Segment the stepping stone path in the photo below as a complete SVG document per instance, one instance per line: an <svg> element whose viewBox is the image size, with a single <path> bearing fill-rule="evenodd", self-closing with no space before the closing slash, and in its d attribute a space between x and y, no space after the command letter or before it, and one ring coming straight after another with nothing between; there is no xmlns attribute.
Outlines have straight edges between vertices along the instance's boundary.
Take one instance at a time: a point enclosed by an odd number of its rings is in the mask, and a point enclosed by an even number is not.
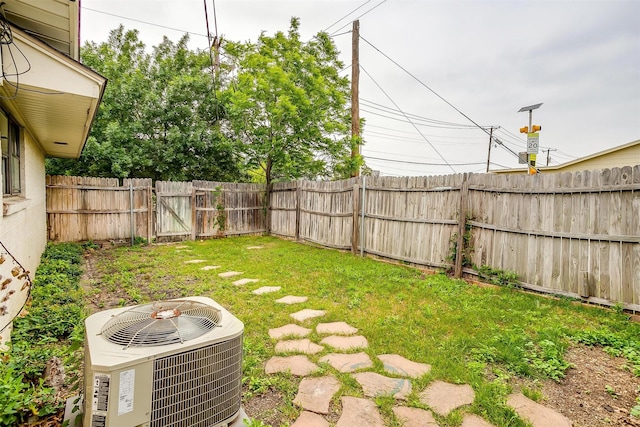
<svg viewBox="0 0 640 427"><path fill-rule="evenodd" d="M371 400L347 396L341 397L342 409L342 414L336 424L336 427L353 427L357 426L376 427L384 427L385 425L376 404Z"/></svg>
<svg viewBox="0 0 640 427"><path fill-rule="evenodd" d="M349 351L350 350L368 348L368 342L364 336L352 336L346 337L342 336L332 335L321 340L321 344L327 345L339 350Z"/></svg>
<svg viewBox="0 0 640 427"><path fill-rule="evenodd" d="M262 249L265 247L261 246L250 246L246 248L249 250L255 250Z"/></svg>
<svg viewBox="0 0 640 427"><path fill-rule="evenodd" d="M176 248L174 249L189 249L189 246L185 245L179 245L174 247Z"/></svg>
<svg viewBox="0 0 640 427"><path fill-rule="evenodd" d="M204 266L199 269L206 271L207 271L220 268L220 266L215 266L207 265L209 266Z"/></svg>
<svg viewBox="0 0 640 427"><path fill-rule="evenodd" d="M254 283L259 281L259 279L255 279L243 278L245 279L240 279L233 282L232 281L233 285L239 286L244 285L250 283Z"/></svg>
<svg viewBox="0 0 640 427"><path fill-rule="evenodd" d="M392 408L397 419L402 422L403 427L439 427L430 411L409 407L396 406Z"/></svg>
<svg viewBox="0 0 640 427"><path fill-rule="evenodd" d="M353 354L344 354L334 353L326 355L319 359L320 362L327 363L335 369L343 373L352 372L361 369L366 369L372 367L373 363L368 355L363 352Z"/></svg>
<svg viewBox="0 0 640 427"><path fill-rule="evenodd" d="M274 356L268 361L265 367L265 372L268 374L272 374L281 372L286 373L288 372L293 375L298 376L306 376L312 373L318 369L317 365L309 360L306 356L298 355L297 356L281 357Z"/></svg>
<svg viewBox="0 0 640 427"><path fill-rule="evenodd" d="M293 403L309 411L322 414L328 414L330 401L334 394L338 392L341 386L339 381L334 376L327 376L316 378L306 378L301 381L298 392Z"/></svg>
<svg viewBox="0 0 640 427"><path fill-rule="evenodd" d="M457 385L451 384L441 381L434 381L429 385L425 391L420 394L420 401L430 407L433 411L442 416L447 416L453 410L461 406L473 403L475 396L473 389L468 385Z"/></svg>
<svg viewBox="0 0 640 427"><path fill-rule="evenodd" d="M305 337L311 332L311 329L304 328L300 326L294 324L290 324L279 328L270 329L268 333L272 339L280 339L288 336Z"/></svg>
<svg viewBox="0 0 640 427"><path fill-rule="evenodd" d="M408 394L411 393L411 383L405 379L389 378L373 372L363 372L352 375L361 386L366 397L386 396L390 395L397 399L401 399L406 400Z"/></svg>
<svg viewBox="0 0 640 427"><path fill-rule="evenodd" d="M419 363L408 360L401 356L392 354L385 354L377 356L383 363L385 371L391 374L413 378L418 378L425 374L429 373L431 370L431 366L427 364Z"/></svg>
<svg viewBox="0 0 640 427"><path fill-rule="evenodd" d="M324 316L327 313L323 310L304 309L293 314L289 315L296 320L302 322L305 320L313 318L318 317Z"/></svg>
<svg viewBox="0 0 640 427"><path fill-rule="evenodd" d="M190 264L201 263L206 262L206 260L196 259L192 260L184 261L185 264Z"/></svg>
<svg viewBox="0 0 640 427"><path fill-rule="evenodd" d="M319 345L312 342L308 339L299 340L279 341L275 347L275 353L294 353L315 354L320 352L324 350L324 347Z"/></svg>
<svg viewBox="0 0 640 427"><path fill-rule="evenodd" d="M571 427L572 425L571 421L563 415L532 400L520 393L509 395L507 399L507 404L513 408L520 417L530 422L535 427L544 427L548 426L561 427Z"/></svg>
<svg viewBox="0 0 640 427"><path fill-rule="evenodd" d="M243 274L242 272L232 271L226 271L228 272L219 273L218 276L222 278L228 278Z"/></svg>
<svg viewBox="0 0 640 427"><path fill-rule="evenodd" d="M279 299L275 301L276 303L289 304L287 305L306 302L309 298L305 296L293 296L289 295Z"/></svg>
<svg viewBox="0 0 640 427"><path fill-rule="evenodd" d="M329 423L323 415L328 415L331 401L341 387L340 381L331 375L320 377L310 377L320 367L306 356L324 352L327 345L334 351L315 359L321 363L326 363L338 372L350 374L361 387L366 398L341 396L341 413L335 427L385 427L384 421L373 399L378 396L391 396L399 400L406 400L412 389L411 380L422 377L431 371L431 365L413 361L396 354L384 354L376 356L382 364L384 371L395 377L388 377L368 370L375 366L369 354L364 352L352 353L353 350L369 348L367 338L358 334L358 329L342 321L316 324L315 330L318 335L328 335L316 343L307 338L313 330L294 324L268 329L269 337L278 341L275 345L275 353L303 353L298 355L274 356L266 362L265 369L266 374L286 373L303 377L293 403L302 409L300 415L290 427L329 427ZM434 380L419 396L420 402L428 406L429 410L404 406L392 407L395 420L405 427L439 427L433 414L446 417L453 410L474 403L475 393L468 384L457 385ZM509 396L507 402L520 417L536 427L571 427L571 421L558 412L535 402L518 393ZM461 427L496 427L475 414L464 413L463 408ZM326 315L325 310L305 309L289 315L297 321L302 322ZM280 304L291 304L307 302L309 297L289 295L274 301ZM253 291L257 295L281 291L279 286L264 286ZM258 281L258 279L241 279L232 283L242 285ZM218 275L222 277L232 277L243 273L230 271ZM206 266L201 269L214 269L220 266ZM246 249L262 249L261 245ZM193 260L188 262L205 262L202 260Z"/></svg>
<svg viewBox="0 0 640 427"><path fill-rule="evenodd" d="M262 287L257 289L253 291L253 294L260 295L279 291L282 288L279 286L264 286Z"/></svg>
<svg viewBox="0 0 640 427"><path fill-rule="evenodd" d="M290 426L293 427L329 427L329 423L321 416L312 412L307 411L303 411L295 423Z"/></svg>
<svg viewBox="0 0 640 427"><path fill-rule="evenodd" d="M321 323L316 326L316 332L319 334L347 335L352 335L358 332L358 329L353 327L349 325L345 322L334 322L330 323Z"/></svg>

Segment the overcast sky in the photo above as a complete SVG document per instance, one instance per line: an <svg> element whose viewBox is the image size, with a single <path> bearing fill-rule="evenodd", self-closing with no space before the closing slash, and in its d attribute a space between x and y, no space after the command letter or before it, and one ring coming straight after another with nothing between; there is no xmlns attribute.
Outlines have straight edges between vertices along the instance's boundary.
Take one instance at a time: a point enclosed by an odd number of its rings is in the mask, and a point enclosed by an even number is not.
<svg viewBox="0 0 640 427"><path fill-rule="evenodd" d="M526 151L526 135L519 134L519 128L528 125L528 113L517 113L522 106L544 103L533 115L533 123L541 126L538 165L545 165L548 148L552 165L640 139L640 0L575 1L491 0L339 0L215 0L218 33L231 40L255 40L262 30L269 34L288 29L291 16L301 18L301 35L307 39L323 29L333 34L346 67L351 63L351 20L360 17L360 84L361 116L366 119L363 153L369 166L385 175L426 175L485 171L489 138L470 121L433 93L435 92L480 126L501 126L493 134L514 152ZM136 28L147 47L159 44L164 34L175 42L185 32L191 32L191 48L207 48L204 0L81 0L81 40L106 41L109 31L122 23L127 29ZM518 167L517 157L499 145L491 148L491 168ZM214 33L213 0L206 0L211 29Z"/></svg>

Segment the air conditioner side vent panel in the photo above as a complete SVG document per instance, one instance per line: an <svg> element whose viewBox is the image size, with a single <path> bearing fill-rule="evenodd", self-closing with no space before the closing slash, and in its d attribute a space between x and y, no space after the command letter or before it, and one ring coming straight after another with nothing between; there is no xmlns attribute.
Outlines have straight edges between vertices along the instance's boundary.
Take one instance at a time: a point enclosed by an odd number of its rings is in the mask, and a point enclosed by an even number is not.
<svg viewBox="0 0 640 427"><path fill-rule="evenodd" d="M213 427L224 424L241 410L242 350L243 334L234 338L188 351L155 359L153 373L151 427Z"/></svg>

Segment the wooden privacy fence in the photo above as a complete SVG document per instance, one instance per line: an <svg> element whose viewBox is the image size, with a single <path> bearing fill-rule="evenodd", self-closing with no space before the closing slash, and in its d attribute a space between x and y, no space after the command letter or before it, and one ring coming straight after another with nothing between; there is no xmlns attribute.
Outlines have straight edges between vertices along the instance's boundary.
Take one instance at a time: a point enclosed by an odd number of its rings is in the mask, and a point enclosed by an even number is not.
<svg viewBox="0 0 640 427"><path fill-rule="evenodd" d="M191 183L157 182L155 188L155 216L150 183L134 181L129 192L134 195L132 205L126 203L128 180L119 188L116 182L106 181L101 187L90 178L48 177L49 235L51 240L96 240L110 232L113 238L127 238L127 221L133 216L137 235L144 236L151 232L159 240L186 239L268 232L275 235L363 254L370 254L419 265L451 269L456 273L477 274L476 268L482 266L516 272L524 288L580 298L602 304L620 304L629 309L640 311L640 166L560 174L520 175L470 174L423 177L367 177L331 182L300 181L272 184L269 208L265 200L266 188L263 184L242 184L195 181Z"/></svg>

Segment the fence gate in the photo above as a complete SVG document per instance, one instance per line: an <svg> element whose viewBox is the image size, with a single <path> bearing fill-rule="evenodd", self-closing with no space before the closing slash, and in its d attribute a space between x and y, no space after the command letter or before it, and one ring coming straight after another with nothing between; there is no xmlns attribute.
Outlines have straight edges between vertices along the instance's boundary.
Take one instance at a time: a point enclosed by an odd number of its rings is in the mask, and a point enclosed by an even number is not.
<svg viewBox="0 0 640 427"><path fill-rule="evenodd" d="M156 233L157 241L172 241L193 239L194 230L192 226L193 222L193 212L194 194L191 182L164 182L158 181L156 184Z"/></svg>

